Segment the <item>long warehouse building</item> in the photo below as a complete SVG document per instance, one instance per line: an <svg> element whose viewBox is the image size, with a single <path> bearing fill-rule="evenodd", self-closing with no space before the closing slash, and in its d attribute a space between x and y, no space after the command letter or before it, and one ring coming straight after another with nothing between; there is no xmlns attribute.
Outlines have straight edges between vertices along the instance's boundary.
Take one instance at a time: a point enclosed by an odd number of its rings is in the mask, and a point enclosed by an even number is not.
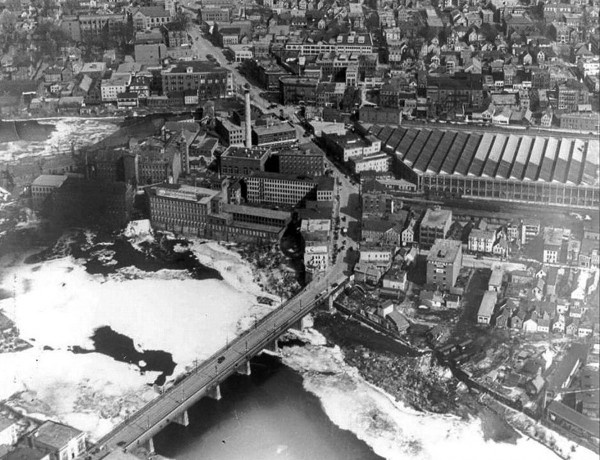
<svg viewBox="0 0 600 460"><path fill-rule="evenodd" d="M419 191L433 194L471 198L482 198L521 202L596 208L600 205L599 140L593 138L587 139L506 133L476 132L398 127L394 128L373 125L369 131L381 140L382 150L393 156L395 169L401 176L415 183Z"/></svg>

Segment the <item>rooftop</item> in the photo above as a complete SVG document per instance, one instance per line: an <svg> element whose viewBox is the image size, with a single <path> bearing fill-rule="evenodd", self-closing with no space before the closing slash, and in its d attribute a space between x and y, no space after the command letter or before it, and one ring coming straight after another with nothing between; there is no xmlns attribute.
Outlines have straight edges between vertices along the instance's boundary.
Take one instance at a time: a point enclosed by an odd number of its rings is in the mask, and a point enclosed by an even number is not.
<svg viewBox="0 0 600 460"><path fill-rule="evenodd" d="M427 261L435 263L438 262L451 263L455 261L461 249L461 242L456 240L440 239L436 239L434 244L427 257Z"/></svg>
<svg viewBox="0 0 600 460"><path fill-rule="evenodd" d="M282 122L284 123L279 123L268 125L270 124L264 125L254 125L252 129L258 135L264 135L268 134L295 131L295 128L288 122Z"/></svg>
<svg viewBox="0 0 600 460"><path fill-rule="evenodd" d="M40 175L32 182L32 186L53 187L60 187L68 177L65 175Z"/></svg>
<svg viewBox="0 0 600 460"><path fill-rule="evenodd" d="M187 73L190 68L192 73L204 73L211 72L228 73L228 70L213 63L209 61L182 61L172 65L168 68L160 73L164 74L172 74Z"/></svg>
<svg viewBox="0 0 600 460"><path fill-rule="evenodd" d="M269 155L270 149L266 148L254 147L250 148L234 146L229 146L222 155L221 158L229 157L234 158L262 159Z"/></svg>
<svg viewBox="0 0 600 460"><path fill-rule="evenodd" d="M440 227L445 226L448 222L452 220L452 210L434 209L428 208L423 218L421 223L421 227Z"/></svg>
<svg viewBox="0 0 600 460"><path fill-rule="evenodd" d="M69 442L83 434L83 432L67 425L51 421L45 421L34 433L34 435L36 442L42 443L47 446L50 446L58 450L64 448Z"/></svg>
<svg viewBox="0 0 600 460"><path fill-rule="evenodd" d="M213 197L220 193L220 190L216 190L186 185L161 185L152 189L157 196L179 200L199 202L205 204L209 202Z"/></svg>
<svg viewBox="0 0 600 460"><path fill-rule="evenodd" d="M371 127L371 133L378 137L389 153L393 152L399 160L420 175L441 175L487 177L502 180L535 181L582 185L597 185L600 181L598 169L600 148L598 139L580 139L569 137L559 137L539 136L516 133L490 133L429 129L421 129L400 127L394 129L375 125Z"/></svg>
<svg viewBox="0 0 600 460"><path fill-rule="evenodd" d="M482 298L478 312L478 316L486 316L491 317L495 308L496 303L497 299L497 291L485 291Z"/></svg>

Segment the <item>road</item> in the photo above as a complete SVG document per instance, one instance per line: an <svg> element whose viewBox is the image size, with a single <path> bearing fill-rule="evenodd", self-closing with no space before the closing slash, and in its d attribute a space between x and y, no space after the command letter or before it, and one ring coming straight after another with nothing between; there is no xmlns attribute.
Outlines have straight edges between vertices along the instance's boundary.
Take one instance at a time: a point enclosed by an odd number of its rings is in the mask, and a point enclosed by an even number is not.
<svg viewBox="0 0 600 460"><path fill-rule="evenodd" d="M236 90L247 84L250 89L251 102L265 113L271 113L279 116L282 110L285 117L293 121L298 107L294 106L285 106L277 103L275 108L268 109L273 103L263 98L261 94L265 90L251 84L239 71L237 67L238 63L229 63L223 54L223 49L213 44L203 33L199 25L190 20L187 31L193 42L192 46L195 58L203 60L207 60L207 55L212 55L221 66L231 71L233 75ZM188 8L196 7L193 0L184 0L183 5L188 7L183 10L191 17L195 19L195 13Z"/></svg>

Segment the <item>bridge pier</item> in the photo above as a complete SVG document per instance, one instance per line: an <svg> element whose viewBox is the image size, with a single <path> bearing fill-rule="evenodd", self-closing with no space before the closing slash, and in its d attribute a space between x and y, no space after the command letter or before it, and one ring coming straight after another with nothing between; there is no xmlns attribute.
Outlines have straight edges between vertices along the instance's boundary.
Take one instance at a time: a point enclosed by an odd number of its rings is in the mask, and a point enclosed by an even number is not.
<svg viewBox="0 0 600 460"><path fill-rule="evenodd" d="M310 325L311 325L307 314L307 316L303 317L294 323L291 327L291 328L296 330L301 331L306 328L310 327Z"/></svg>
<svg viewBox="0 0 600 460"><path fill-rule="evenodd" d="M250 362L249 360L242 364L236 369L236 371L239 375L240 374L244 375L249 376L251 375L251 371Z"/></svg>
<svg viewBox="0 0 600 460"><path fill-rule="evenodd" d="M216 400L220 400L222 398L221 394L220 387L219 385L216 385L208 391L207 396L211 398Z"/></svg>
<svg viewBox="0 0 600 460"><path fill-rule="evenodd" d="M153 440L153 437L150 437L147 443L148 451L150 455L156 454Z"/></svg>
<svg viewBox="0 0 600 460"><path fill-rule="evenodd" d="M185 427L189 426L189 415L187 410L184 410L182 413L173 420L173 423L175 423Z"/></svg>
<svg viewBox="0 0 600 460"><path fill-rule="evenodd" d="M279 352L278 341L278 339L275 339L273 342L269 343L266 347L266 349L272 352L277 353Z"/></svg>

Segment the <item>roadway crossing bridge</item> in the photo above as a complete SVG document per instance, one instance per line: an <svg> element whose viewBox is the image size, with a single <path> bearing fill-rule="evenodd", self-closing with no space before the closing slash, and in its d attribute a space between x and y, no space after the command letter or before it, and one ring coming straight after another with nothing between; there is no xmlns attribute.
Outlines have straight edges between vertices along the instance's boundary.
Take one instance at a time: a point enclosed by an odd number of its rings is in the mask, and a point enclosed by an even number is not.
<svg viewBox="0 0 600 460"><path fill-rule="evenodd" d="M235 372L250 373L249 360L266 348L276 344L277 339L290 328L296 328L306 315L318 304L329 297L332 289L346 280L340 264L329 273L311 282L293 298L282 304L208 359L193 369L181 381L170 388L113 429L82 456L87 460L97 460L107 457L111 457L111 453L127 452L149 443L150 451L153 451L153 437L170 423L188 424L187 409L204 397L214 397L220 400L220 389L219 384Z"/></svg>

